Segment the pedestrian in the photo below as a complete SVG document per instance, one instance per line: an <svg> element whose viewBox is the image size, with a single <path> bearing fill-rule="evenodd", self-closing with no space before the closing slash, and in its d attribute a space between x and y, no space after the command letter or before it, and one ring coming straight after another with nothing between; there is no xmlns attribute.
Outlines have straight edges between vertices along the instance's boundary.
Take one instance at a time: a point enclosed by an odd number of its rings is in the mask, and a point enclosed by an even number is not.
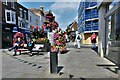
<svg viewBox="0 0 120 80"><path fill-rule="evenodd" d="M32 56L33 54L32 55L32 50L34 47L34 41L30 38L29 38L27 43L27 47L30 52L29 55Z"/></svg>
<svg viewBox="0 0 120 80"><path fill-rule="evenodd" d="M96 34L94 32L91 36L90 40L91 40L92 45L92 49L95 49L96 47Z"/></svg>
<svg viewBox="0 0 120 80"><path fill-rule="evenodd" d="M80 41L82 40L82 37L79 32L76 36L77 48L80 49L81 47Z"/></svg>
<svg viewBox="0 0 120 80"><path fill-rule="evenodd" d="M19 37L18 37L13 46L13 47L8 49L8 51L10 51L14 49L14 53L15 52L13 56L17 55L16 54L16 50L20 48L23 48L24 47L24 43L22 39Z"/></svg>

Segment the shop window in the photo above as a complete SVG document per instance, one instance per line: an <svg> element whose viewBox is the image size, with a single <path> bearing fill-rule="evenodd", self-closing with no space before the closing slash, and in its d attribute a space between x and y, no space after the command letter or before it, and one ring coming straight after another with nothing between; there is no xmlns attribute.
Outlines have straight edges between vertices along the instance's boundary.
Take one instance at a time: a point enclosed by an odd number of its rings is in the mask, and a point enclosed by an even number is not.
<svg viewBox="0 0 120 80"><path fill-rule="evenodd" d="M119 1L120 0L114 0L110 3L109 3L107 7L108 7L108 11L112 9Z"/></svg>
<svg viewBox="0 0 120 80"><path fill-rule="evenodd" d="M119 23L120 19L120 12L119 10L116 14L116 20L117 18L116 22L117 20L116 25L116 41L120 41L120 21Z"/></svg>

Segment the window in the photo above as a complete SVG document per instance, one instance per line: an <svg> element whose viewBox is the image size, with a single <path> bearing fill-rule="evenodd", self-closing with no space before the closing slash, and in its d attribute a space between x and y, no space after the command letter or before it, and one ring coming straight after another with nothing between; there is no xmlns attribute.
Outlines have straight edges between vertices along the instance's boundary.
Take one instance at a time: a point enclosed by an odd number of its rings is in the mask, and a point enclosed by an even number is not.
<svg viewBox="0 0 120 80"><path fill-rule="evenodd" d="M11 8L14 8L14 2L11 2Z"/></svg>
<svg viewBox="0 0 120 80"><path fill-rule="evenodd" d="M19 9L20 13L19 11L20 15L20 17L23 17L22 13L22 9L20 7Z"/></svg>
<svg viewBox="0 0 120 80"><path fill-rule="evenodd" d="M36 25L38 25L38 19L36 19Z"/></svg>
<svg viewBox="0 0 120 80"><path fill-rule="evenodd" d="M26 17L26 11L24 9L24 19L28 19Z"/></svg>
<svg viewBox="0 0 120 80"><path fill-rule="evenodd" d="M10 16L10 12L7 12L7 21L11 21Z"/></svg>
<svg viewBox="0 0 120 80"><path fill-rule="evenodd" d="M30 15L30 22L32 22L32 17Z"/></svg>
<svg viewBox="0 0 120 80"><path fill-rule="evenodd" d="M5 10L5 13L6 23L11 23L16 24L16 19L15 12L11 10Z"/></svg>
<svg viewBox="0 0 120 80"><path fill-rule="evenodd" d="M9 1L6 0L2 3L6 5L7 5L7 2Z"/></svg>
<svg viewBox="0 0 120 80"><path fill-rule="evenodd" d="M14 22L14 13L12 11L12 22Z"/></svg>

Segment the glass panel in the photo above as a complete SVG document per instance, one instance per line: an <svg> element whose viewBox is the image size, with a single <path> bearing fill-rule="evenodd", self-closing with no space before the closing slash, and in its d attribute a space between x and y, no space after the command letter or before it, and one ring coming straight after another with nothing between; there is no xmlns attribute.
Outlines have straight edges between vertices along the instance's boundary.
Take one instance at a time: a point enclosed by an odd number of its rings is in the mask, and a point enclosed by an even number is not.
<svg viewBox="0 0 120 80"><path fill-rule="evenodd" d="M10 12L7 12L7 21L10 21Z"/></svg>
<svg viewBox="0 0 120 80"><path fill-rule="evenodd" d="M108 28L107 33L108 31L107 36L108 36L107 39L107 46L106 49L107 47L106 52L106 57L108 58L117 64L118 64L118 54L120 46L120 22L119 24L120 18L120 11L117 12L113 14L114 15L109 16L107 24L107 30Z"/></svg>

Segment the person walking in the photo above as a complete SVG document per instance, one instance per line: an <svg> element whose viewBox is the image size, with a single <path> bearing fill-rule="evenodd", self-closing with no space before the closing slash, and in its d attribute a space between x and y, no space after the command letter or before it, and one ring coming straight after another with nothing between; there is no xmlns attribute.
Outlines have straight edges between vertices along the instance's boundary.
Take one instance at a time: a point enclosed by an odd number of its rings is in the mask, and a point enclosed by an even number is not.
<svg viewBox="0 0 120 80"><path fill-rule="evenodd" d="M96 47L96 34L94 32L91 36L90 40L91 40L92 45L92 49L95 49Z"/></svg>
<svg viewBox="0 0 120 80"><path fill-rule="evenodd" d="M81 47L80 41L82 40L82 37L79 32L76 36L77 48L80 49Z"/></svg>
<svg viewBox="0 0 120 80"><path fill-rule="evenodd" d="M13 56L17 55L16 54L16 50L20 48L24 47L24 43L20 37L18 37L13 46L13 47L8 49L8 51L10 51L14 49L14 53L15 52Z"/></svg>

